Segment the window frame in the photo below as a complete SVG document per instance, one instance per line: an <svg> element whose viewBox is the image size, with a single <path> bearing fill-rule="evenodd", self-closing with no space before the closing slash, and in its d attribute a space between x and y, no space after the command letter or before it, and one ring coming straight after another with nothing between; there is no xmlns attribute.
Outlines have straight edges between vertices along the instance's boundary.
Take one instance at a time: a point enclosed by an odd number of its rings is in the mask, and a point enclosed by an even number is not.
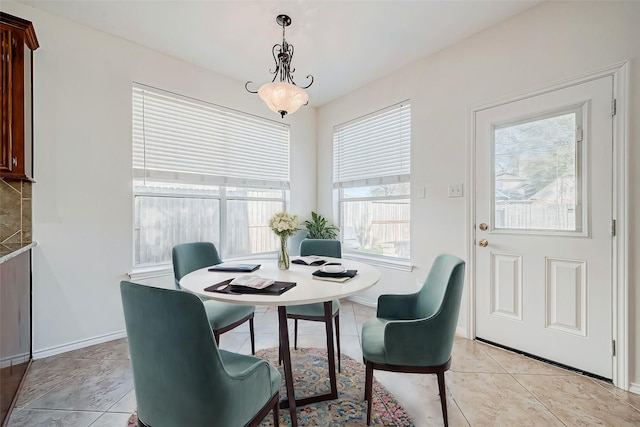
<svg viewBox="0 0 640 427"><path fill-rule="evenodd" d="M337 204L336 208L341 229L339 237L342 244L343 257L363 260L372 264L389 268L405 271L411 271L413 267L411 263L411 233L409 230L409 254L408 258L387 255L362 252L345 247L344 214L343 204L350 202L368 202L402 200L408 200L410 213L411 197L410 161L411 157L411 102L406 100L333 127L333 174L334 200ZM337 134L351 124L360 125L369 118L379 120L386 110L394 113L408 106L408 154L407 165L409 170L403 170L397 175L361 177L354 179L348 179L341 181L337 178L336 165L341 159L336 159L336 146ZM408 193L400 195L365 196L351 197L344 197L345 192L351 189L372 187L391 184L406 184ZM409 217L409 228L411 228L411 221ZM400 120L403 118L399 113Z"/></svg>
<svg viewBox="0 0 640 427"><path fill-rule="evenodd" d="M288 207L288 190L280 189L271 189L281 193L282 197L277 198L241 196L228 196L228 188L242 188L237 186L215 186L218 191L218 195L211 195L203 194L189 195L178 191L174 192L159 193L141 190L139 187L134 187L132 213L133 218L132 231L132 263L134 271L152 269L172 268L172 264L171 260L166 262L154 263L137 263L138 254L136 253L137 235L140 227L136 227L138 211L136 213L136 197L163 197L197 199L211 199L219 201L219 220L218 225L220 242L214 242L222 259L227 259L228 248L227 234L228 228L228 222L226 221L228 209L227 201L254 201L281 202L283 212ZM242 258L258 258L268 254L272 254L277 251L277 247L272 251L242 254ZM232 259L235 257L230 257L228 259Z"/></svg>
<svg viewBox="0 0 640 427"><path fill-rule="evenodd" d="M146 113L143 96L142 110L132 109L132 195L132 271L129 275L133 278L146 278L160 276L172 271L171 259L162 262L140 263L140 215L137 199L145 197L165 197L191 199L211 199L218 200L218 218L219 242L214 242L221 256L224 260L229 250L229 231L228 211L230 202L238 201L257 202L261 201L280 204L278 211L286 211L289 204L290 160L290 125L224 107L208 102L133 82L132 87L132 103L137 103L136 98L142 92L148 91L155 95L167 97L169 109L176 108L184 101L203 106L202 114L215 114L207 120L216 120L217 113L234 115L232 126L240 126L248 131L249 141L257 130L266 126L272 126L281 136L282 146L278 145L275 155L287 164L286 180L281 177L271 181L267 177L255 179L246 179L221 175L206 175L207 171L185 172L176 172L160 169L147 169L145 158L146 142L145 117ZM274 197L237 194L236 190L250 192L264 191L272 193ZM265 254L275 253L277 247L271 251L242 254L242 258L264 257ZM176 116L177 120L176 129L189 124L181 120L187 113L179 111ZM189 193L197 189L212 190L210 194ZM176 187L162 191L162 184L176 184ZM222 136L214 134L207 144L214 143ZM233 168L234 162L230 161L226 168ZM171 143L171 139L166 139L161 144ZM224 133L227 128L222 126L220 132ZM246 118L247 123L243 125L242 118ZM251 127L251 123L256 123L256 128ZM170 242L174 245L183 242ZM139 163L142 155L142 167ZM136 149L143 151L136 154ZM175 105L170 102L176 100Z"/></svg>
<svg viewBox="0 0 640 427"><path fill-rule="evenodd" d="M588 183L584 181L587 171L588 160L589 116L590 112L589 103L579 103L570 105L507 121L494 124L491 129L491 166L492 170L491 185L491 192L492 198L491 205L491 232L499 234L552 236L585 237L590 236L589 211L584 207L588 206ZM497 129L543 120L573 113L575 117L576 133L580 132L580 140L575 141L575 162L576 184L575 195L576 199L575 212L576 227L580 226L580 230L496 227L496 207L495 196L496 192L495 165L495 134Z"/></svg>

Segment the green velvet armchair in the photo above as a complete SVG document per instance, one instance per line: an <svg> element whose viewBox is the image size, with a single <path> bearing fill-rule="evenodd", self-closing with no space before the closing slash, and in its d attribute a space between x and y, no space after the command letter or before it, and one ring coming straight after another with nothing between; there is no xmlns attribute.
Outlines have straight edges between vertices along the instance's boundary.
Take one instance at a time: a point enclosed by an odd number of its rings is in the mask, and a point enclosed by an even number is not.
<svg viewBox="0 0 640 427"><path fill-rule="evenodd" d="M365 383L365 399L368 405L367 418L368 426L371 418L373 369L397 372L416 373L431 373L437 375L441 405L445 426L448 426L444 372L449 369L464 281L465 261L452 255L442 254L435 259L428 276L420 290L414 294L394 295L382 295L378 298L377 318L368 320L362 327L362 348L364 361L366 366Z"/></svg>
<svg viewBox="0 0 640 427"><path fill-rule="evenodd" d="M265 360L252 356L233 353L218 349L202 301L195 295L177 290L157 288L123 281L120 285L140 426L166 427L249 426L257 426L272 410L275 426L279 425L278 413L281 376L277 370Z"/></svg>
<svg viewBox="0 0 640 427"><path fill-rule="evenodd" d="M221 334L237 327L249 320L251 351L255 355L254 315L255 305L233 304L210 300L202 300L217 344L219 344ZM176 288L180 289L179 280L187 274L199 269L222 263L214 244L209 242L194 242L173 246L172 255L175 283Z"/></svg>
<svg viewBox="0 0 640 427"><path fill-rule="evenodd" d="M294 319L294 348L297 349L298 326L298 320L317 321L325 322L324 303L311 303L286 307L287 314L287 318ZM341 242L337 240L323 239L304 239L300 245L300 256L305 256L314 255L341 258ZM340 342L339 311L340 305L339 300L332 300L332 311L331 315L335 324L335 330L336 344L338 363L338 371L341 372L340 353Z"/></svg>

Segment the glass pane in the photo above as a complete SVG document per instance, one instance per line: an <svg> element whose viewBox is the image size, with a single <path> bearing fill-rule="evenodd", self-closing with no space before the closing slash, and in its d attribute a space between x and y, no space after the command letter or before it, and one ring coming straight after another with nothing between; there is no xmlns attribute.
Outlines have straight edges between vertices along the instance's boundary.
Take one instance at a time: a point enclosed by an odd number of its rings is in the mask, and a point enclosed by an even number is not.
<svg viewBox="0 0 640 427"><path fill-rule="evenodd" d="M251 253L259 253L273 251L277 249L278 242L277 237L270 228L268 224L271 217L275 214L283 210L283 201L276 201L229 200L227 203L227 249L225 257L231 257L245 255Z"/></svg>
<svg viewBox="0 0 640 427"><path fill-rule="evenodd" d="M356 201L343 200L340 204L341 208L341 235L344 250L400 258L410 259L409 245L410 239L410 208L409 199L404 199Z"/></svg>
<svg viewBox="0 0 640 427"><path fill-rule="evenodd" d="M581 231L581 224L577 209L579 205L580 184L576 161L578 154L576 139L576 111L555 116L512 125L507 125L494 130L494 185L495 191L494 224L497 229L552 230L561 231Z"/></svg>
<svg viewBox="0 0 640 427"><path fill-rule="evenodd" d="M392 184L372 186L364 187L346 188L342 190L342 198L344 199L370 197L378 197L404 195L409 196L410 192L410 183L401 183L399 184Z"/></svg>
<svg viewBox="0 0 640 427"><path fill-rule="evenodd" d="M219 226L220 222L219 199L176 197L148 196L137 195L135 199L135 246L136 265L171 263L171 249L175 244L197 241L211 241L219 247L220 233Z"/></svg>

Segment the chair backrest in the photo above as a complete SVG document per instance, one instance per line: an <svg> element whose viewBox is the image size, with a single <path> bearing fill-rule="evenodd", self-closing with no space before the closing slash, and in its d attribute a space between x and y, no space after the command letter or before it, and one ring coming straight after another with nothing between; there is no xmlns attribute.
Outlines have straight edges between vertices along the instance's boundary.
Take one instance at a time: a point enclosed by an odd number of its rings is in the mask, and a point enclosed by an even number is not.
<svg viewBox="0 0 640 427"><path fill-rule="evenodd" d="M434 261L428 276L418 294L416 312L419 318L435 317L438 324L441 358L443 363L449 358L452 350L460 307L464 281L465 261L455 256L447 254L440 254Z"/></svg>
<svg viewBox="0 0 640 427"><path fill-rule="evenodd" d="M176 289L180 289L179 280L187 274L204 267L220 264L222 261L214 244L209 242L195 242L191 243L180 244L173 247L172 252L172 259Z"/></svg>
<svg viewBox="0 0 640 427"><path fill-rule="evenodd" d="M337 258L341 258L341 243L339 240L327 239L303 239L300 245L300 256L307 256L312 255L332 257Z"/></svg>
<svg viewBox="0 0 640 427"><path fill-rule="evenodd" d="M124 281L120 285L139 417L146 424L152 426L176 426L245 425L265 402L250 403L229 389L235 385L230 384L229 374L225 370L203 304L195 295L177 290L156 288Z"/></svg>

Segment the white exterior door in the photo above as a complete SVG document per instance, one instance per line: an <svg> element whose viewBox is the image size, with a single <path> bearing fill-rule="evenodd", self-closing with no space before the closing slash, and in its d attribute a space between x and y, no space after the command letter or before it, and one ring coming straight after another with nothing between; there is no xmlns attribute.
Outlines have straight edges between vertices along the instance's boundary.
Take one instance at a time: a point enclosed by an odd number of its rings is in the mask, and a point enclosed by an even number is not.
<svg viewBox="0 0 640 427"><path fill-rule="evenodd" d="M608 76L558 90L478 111L475 116L476 164L475 248L476 282L476 337L516 349L607 378L612 379L612 120L613 78Z"/></svg>

